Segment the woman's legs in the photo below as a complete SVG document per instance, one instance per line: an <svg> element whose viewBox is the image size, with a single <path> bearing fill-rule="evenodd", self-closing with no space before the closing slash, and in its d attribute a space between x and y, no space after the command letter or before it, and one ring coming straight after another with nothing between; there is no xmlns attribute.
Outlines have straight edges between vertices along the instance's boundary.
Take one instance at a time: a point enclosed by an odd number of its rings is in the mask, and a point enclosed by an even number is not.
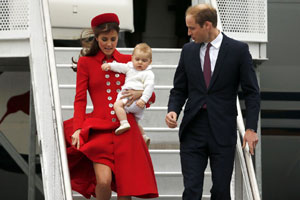
<svg viewBox="0 0 300 200"><path fill-rule="evenodd" d="M93 164L96 177L97 184L95 189L96 197L97 200L109 200L111 197L111 191L112 173L111 168L106 165L98 163L95 163Z"/></svg>
<svg viewBox="0 0 300 200"><path fill-rule="evenodd" d="M112 176L112 172L110 168L106 165L98 163L94 163L94 169L96 177L97 183L95 190L97 200L110 200L111 196L111 188ZM131 197L129 196L122 196L117 198L119 199L117 200L131 200Z"/></svg>

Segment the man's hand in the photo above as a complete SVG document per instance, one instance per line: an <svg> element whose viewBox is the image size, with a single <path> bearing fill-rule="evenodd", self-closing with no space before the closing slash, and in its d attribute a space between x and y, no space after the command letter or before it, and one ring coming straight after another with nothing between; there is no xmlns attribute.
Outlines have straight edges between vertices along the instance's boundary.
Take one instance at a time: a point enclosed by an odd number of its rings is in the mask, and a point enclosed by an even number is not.
<svg viewBox="0 0 300 200"><path fill-rule="evenodd" d="M104 63L104 65L103 63L101 67L103 71L107 71L111 69L110 65L108 63Z"/></svg>
<svg viewBox="0 0 300 200"><path fill-rule="evenodd" d="M168 127L171 128L176 128L177 126L177 114L174 112L173 111L169 112L166 116L165 121Z"/></svg>
<svg viewBox="0 0 300 200"><path fill-rule="evenodd" d="M145 102L141 99L139 99L136 103L137 106L141 108L144 108L146 103L147 102Z"/></svg>
<svg viewBox="0 0 300 200"><path fill-rule="evenodd" d="M80 147L80 141L79 137L81 130L82 129L79 129L75 131L71 137L72 139L72 146L76 147L78 150Z"/></svg>
<svg viewBox="0 0 300 200"><path fill-rule="evenodd" d="M249 148L251 155L254 155L254 150L258 142L258 138L257 133L250 129L247 129L244 136L243 141L243 148L245 148L247 142L249 146Z"/></svg>

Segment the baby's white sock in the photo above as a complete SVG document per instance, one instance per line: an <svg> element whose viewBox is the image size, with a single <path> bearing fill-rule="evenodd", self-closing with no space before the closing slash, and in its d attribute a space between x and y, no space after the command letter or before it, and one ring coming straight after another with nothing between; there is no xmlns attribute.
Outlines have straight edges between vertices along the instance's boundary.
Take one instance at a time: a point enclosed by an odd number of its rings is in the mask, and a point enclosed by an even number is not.
<svg viewBox="0 0 300 200"><path fill-rule="evenodd" d="M126 123L128 123L128 121L126 120L121 120L120 123L122 125Z"/></svg>

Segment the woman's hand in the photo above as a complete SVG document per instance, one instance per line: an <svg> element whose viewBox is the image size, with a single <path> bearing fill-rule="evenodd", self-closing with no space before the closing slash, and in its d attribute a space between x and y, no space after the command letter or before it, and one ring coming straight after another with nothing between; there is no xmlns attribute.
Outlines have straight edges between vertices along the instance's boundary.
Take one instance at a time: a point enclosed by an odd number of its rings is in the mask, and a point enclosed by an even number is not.
<svg viewBox="0 0 300 200"><path fill-rule="evenodd" d="M134 101L138 99L142 96L143 90L126 90L122 92L123 97L122 95L121 99L128 98L128 100L125 106L130 106Z"/></svg>
<svg viewBox="0 0 300 200"><path fill-rule="evenodd" d="M76 147L78 150L80 147L80 141L79 137L81 130L82 129L79 129L75 131L71 137L72 139L72 146Z"/></svg>

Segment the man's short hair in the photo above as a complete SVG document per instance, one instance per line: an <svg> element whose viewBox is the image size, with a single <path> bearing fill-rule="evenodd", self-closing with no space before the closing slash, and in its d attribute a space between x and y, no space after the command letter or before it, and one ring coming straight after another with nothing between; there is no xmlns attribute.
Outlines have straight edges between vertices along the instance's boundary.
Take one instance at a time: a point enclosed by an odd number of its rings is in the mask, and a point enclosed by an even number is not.
<svg viewBox="0 0 300 200"><path fill-rule="evenodd" d="M186 13L186 17L187 15L191 15L195 19L196 23L200 25L200 27L203 27L204 23L207 21L211 22L214 28L215 27L217 26L217 10L210 5L206 4L200 4L198 5L191 6L187 9Z"/></svg>

